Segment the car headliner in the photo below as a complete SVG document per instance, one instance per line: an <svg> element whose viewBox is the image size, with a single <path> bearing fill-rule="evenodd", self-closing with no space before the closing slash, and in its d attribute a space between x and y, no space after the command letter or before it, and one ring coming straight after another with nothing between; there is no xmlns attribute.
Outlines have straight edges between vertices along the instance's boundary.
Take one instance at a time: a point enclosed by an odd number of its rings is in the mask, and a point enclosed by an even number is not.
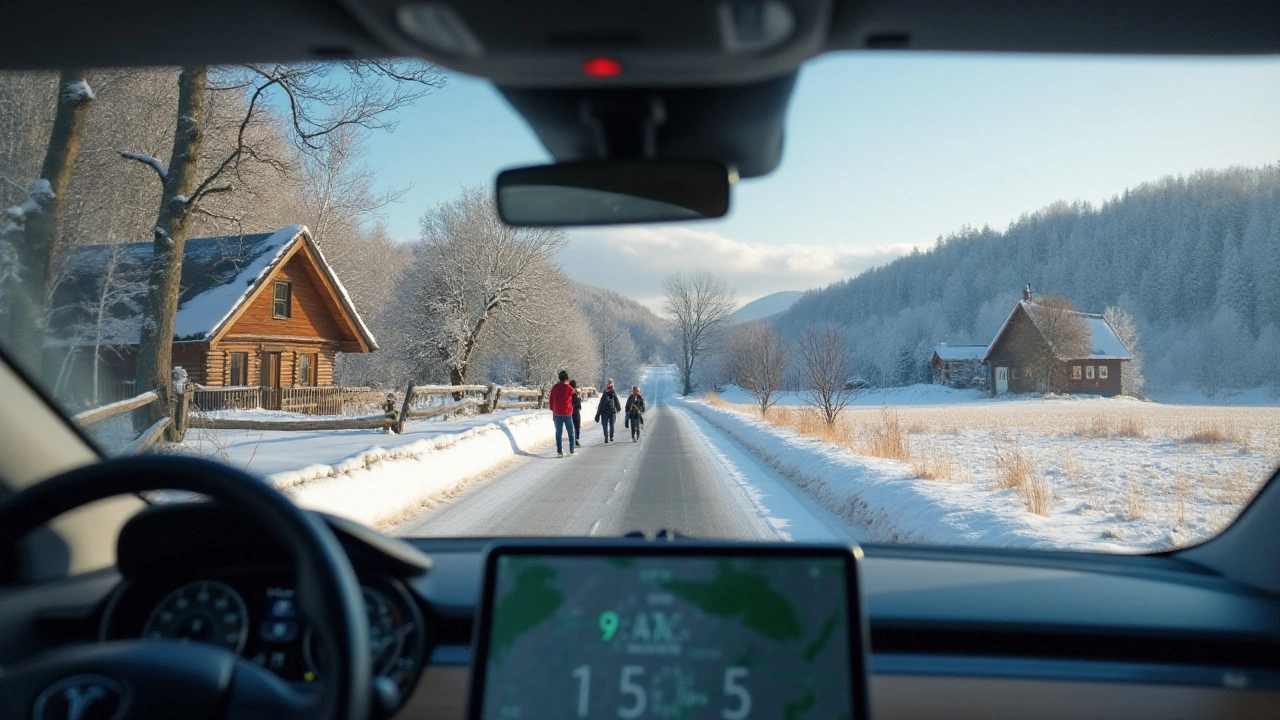
<svg viewBox="0 0 1280 720"><path fill-rule="evenodd" d="M644 158L711 158L735 167L742 178L767 174L781 158L785 112L796 72L803 62L823 53L847 50L870 52L963 51L1073 53L1247 54L1280 53L1280 3L1263 0L1076 0L1068 4L1018 0L787 0L797 22L793 37L773 50L732 56L719 52L715 41L691 49L691 24L702 22L701 37L707 39L718 4L662 0L602 3L595 0L481 0L430 3L451 6L483 43L484 53L469 57L430 52L401 31L393 19L400 0L62 0L12 7L0 27L0 69L21 69L333 60L349 58L420 55L453 70L492 79L559 162L618 156L616 137L604 141L584 115L657 105L662 129ZM578 71L579 58L612 53L630 69L619 78L589 78ZM624 31L627 24L645 24L643 33Z"/></svg>

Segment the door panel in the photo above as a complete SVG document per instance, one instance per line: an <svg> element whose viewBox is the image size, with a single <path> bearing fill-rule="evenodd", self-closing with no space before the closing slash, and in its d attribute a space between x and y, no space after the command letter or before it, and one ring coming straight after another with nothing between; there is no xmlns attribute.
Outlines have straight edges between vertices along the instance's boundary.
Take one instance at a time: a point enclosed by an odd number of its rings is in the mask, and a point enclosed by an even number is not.
<svg viewBox="0 0 1280 720"><path fill-rule="evenodd" d="M263 356L262 373L262 386L267 389L264 393L264 409L280 410L281 364L281 352L264 352Z"/></svg>

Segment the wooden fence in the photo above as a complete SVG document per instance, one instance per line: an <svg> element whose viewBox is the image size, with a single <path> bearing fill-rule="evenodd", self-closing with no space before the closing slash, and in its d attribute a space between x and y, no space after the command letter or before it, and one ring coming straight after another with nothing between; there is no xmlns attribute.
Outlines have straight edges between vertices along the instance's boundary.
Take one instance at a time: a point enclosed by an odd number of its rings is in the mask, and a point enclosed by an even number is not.
<svg viewBox="0 0 1280 720"><path fill-rule="evenodd" d="M145 392L135 396L79 413L72 418L73 422L84 431L96 423L157 403L167 407L167 401L162 390ZM119 455L136 455L153 445L171 428L173 420L166 407L162 417L156 421L120 451Z"/></svg>
<svg viewBox="0 0 1280 720"><path fill-rule="evenodd" d="M174 393L172 405L165 417L146 431L125 450L130 454L139 452L155 443L167 430L170 440L179 441L190 427L217 430L295 431L374 429L402 432L409 420L468 414L486 414L501 410L542 408L546 406L547 390L489 385L461 385L409 386L403 393L382 391L368 388L316 387L295 388L213 387L185 384ZM164 389L150 392L75 415L72 420L82 428L156 402L168 404ZM287 411L317 416L313 418L235 417L234 412L256 409ZM578 389L585 398L599 395L593 386Z"/></svg>

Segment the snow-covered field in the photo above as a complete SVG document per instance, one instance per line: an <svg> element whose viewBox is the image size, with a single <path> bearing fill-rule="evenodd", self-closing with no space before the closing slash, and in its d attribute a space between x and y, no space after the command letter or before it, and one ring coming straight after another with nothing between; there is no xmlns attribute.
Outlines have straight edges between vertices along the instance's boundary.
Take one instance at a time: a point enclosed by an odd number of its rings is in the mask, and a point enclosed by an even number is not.
<svg viewBox="0 0 1280 720"><path fill-rule="evenodd" d="M369 430L325 431L217 431L193 428L177 451L219 460L264 478L303 506L339 515L373 526L386 526L452 497L473 482L501 468L515 458L555 442L549 410L505 411L448 422L410 423L403 434L395 435ZM597 400L583 400L584 424L590 424Z"/></svg>
<svg viewBox="0 0 1280 720"><path fill-rule="evenodd" d="M870 530L878 540L1066 548L1111 551L1152 551L1190 544L1211 536L1232 521L1280 461L1280 407L1180 405L1091 397L985 399L975 392L925 385L866 392L845 414L838 431L820 440L821 424L806 418L799 396L787 395L772 424L761 421L745 392L731 389L710 405L692 400L687 405L751 448L838 513ZM887 425L901 436L901 450L885 454L871 447ZM998 487L1007 477L1012 464L1026 480L1023 489ZM902 459L886 459L875 454L899 455Z"/></svg>

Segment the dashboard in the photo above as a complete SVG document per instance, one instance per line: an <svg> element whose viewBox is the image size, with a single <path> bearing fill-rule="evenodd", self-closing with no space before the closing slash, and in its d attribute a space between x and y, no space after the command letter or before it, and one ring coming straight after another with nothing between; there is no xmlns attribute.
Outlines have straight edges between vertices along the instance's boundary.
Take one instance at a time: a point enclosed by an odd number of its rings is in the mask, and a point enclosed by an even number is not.
<svg viewBox="0 0 1280 720"><path fill-rule="evenodd" d="M868 696L872 718L963 718L1280 717L1280 597L1247 588L1175 558L984 550L869 546L861 566L862 593L869 621ZM324 664L300 612L291 563L270 535L209 503L158 506L139 513L120 533L117 568L46 584L0 592L0 667L60 645L153 634L223 644L301 687L324 683ZM373 632L370 651L379 672L401 689L393 715L408 720L460 720L466 716L478 661L474 642L483 612L485 565L492 543L484 539L392 539L353 523L326 516L359 575ZM616 624L598 608L588 613L587 638L598 646L611 629L616 638L639 632L625 605L627 593L605 596L618 616ZM765 695L755 676L722 678L736 663L716 663L713 690L742 688L761 704ZM633 697L595 695L610 717L635 705ZM600 674L617 690L624 667L607 666ZM717 711L742 709L726 692ZM655 683L657 669L644 659L644 677ZM567 684L578 665L556 667ZM717 644L712 632L696 640L701 647ZM647 711L636 718L658 718L652 696ZM674 555L683 552L679 541L667 544ZM602 654L586 663L604 669ZM829 662L815 672L840 672Z"/></svg>

